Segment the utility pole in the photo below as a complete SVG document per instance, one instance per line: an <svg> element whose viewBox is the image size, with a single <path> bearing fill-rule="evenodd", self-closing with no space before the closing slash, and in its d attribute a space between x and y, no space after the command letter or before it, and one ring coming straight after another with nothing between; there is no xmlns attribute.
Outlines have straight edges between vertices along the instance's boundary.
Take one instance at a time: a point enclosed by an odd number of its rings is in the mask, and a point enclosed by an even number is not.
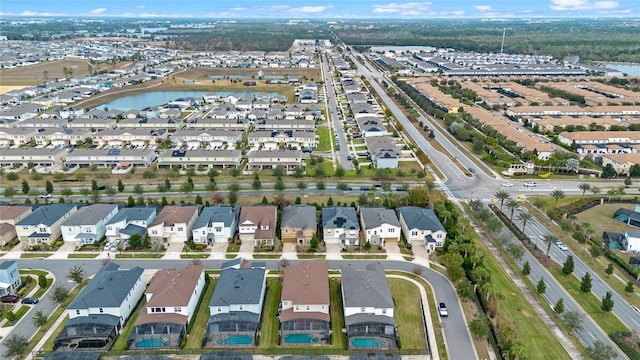
<svg viewBox="0 0 640 360"><path fill-rule="evenodd" d="M504 45L506 30L506 28L503 28L503 32L501 46L500 54L503 54Z"/></svg>

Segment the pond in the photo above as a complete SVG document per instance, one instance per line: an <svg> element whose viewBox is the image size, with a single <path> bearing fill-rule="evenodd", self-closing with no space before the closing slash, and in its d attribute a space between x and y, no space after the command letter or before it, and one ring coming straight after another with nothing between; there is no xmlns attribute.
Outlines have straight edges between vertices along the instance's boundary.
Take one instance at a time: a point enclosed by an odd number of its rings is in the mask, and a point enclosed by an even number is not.
<svg viewBox="0 0 640 360"><path fill-rule="evenodd" d="M605 64L606 67L618 70L628 75L629 76L640 76L640 64L622 64L618 63L616 64Z"/></svg>
<svg viewBox="0 0 640 360"><path fill-rule="evenodd" d="M223 97L230 95L234 95L240 97L249 94L255 94L251 92L222 92L200 91L155 91L149 92L126 96L110 101L95 108L103 110L106 108L111 109L116 109L124 111L135 110L141 110L150 107L158 106L180 98L191 97L202 98L203 95L207 93L215 93ZM269 93L270 96L275 96L279 93Z"/></svg>

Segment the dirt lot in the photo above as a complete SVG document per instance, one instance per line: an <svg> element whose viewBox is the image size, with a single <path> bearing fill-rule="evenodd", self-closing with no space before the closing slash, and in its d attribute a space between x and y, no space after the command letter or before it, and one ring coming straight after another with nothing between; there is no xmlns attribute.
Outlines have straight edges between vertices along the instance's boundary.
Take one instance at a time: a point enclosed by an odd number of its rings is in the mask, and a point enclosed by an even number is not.
<svg viewBox="0 0 640 360"><path fill-rule="evenodd" d="M49 80L60 79L64 78L63 68L66 67L73 71L73 76L84 75L89 74L89 67L87 61L83 59L69 58L62 60L50 61L24 67L9 69L4 69L0 70L0 85L7 86L31 86L39 84L45 81L45 70ZM106 69L114 67L101 64L97 64L96 70Z"/></svg>

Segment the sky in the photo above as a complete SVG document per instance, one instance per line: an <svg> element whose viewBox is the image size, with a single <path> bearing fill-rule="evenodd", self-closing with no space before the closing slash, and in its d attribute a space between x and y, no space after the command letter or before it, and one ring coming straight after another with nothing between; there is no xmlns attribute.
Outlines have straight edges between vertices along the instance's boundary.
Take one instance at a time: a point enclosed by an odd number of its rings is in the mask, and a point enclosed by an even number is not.
<svg viewBox="0 0 640 360"><path fill-rule="evenodd" d="M557 17L640 17L640 0L444 0L422 1L340 0L255 0L251 1L243 0L222 1L217 0L3 0L0 3L0 16L75 16L98 17L188 18L230 18L235 19L254 18L307 19L347 19L370 18L399 19L449 18L524 18Z"/></svg>

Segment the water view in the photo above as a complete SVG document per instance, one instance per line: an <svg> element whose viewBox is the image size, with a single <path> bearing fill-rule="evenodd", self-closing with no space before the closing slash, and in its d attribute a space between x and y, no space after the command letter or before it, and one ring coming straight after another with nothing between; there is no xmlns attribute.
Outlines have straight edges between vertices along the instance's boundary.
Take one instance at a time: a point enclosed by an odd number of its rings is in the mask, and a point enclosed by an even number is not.
<svg viewBox="0 0 640 360"><path fill-rule="evenodd" d="M99 109L116 109L124 111L135 110L141 110L148 107L152 107L168 103L169 101L181 98L192 97L202 98L205 93L215 93L223 97L230 95L234 95L238 97L244 96L248 94L255 94L252 92L219 92L197 91L155 91L153 92L149 92L126 96L113 100L97 107ZM279 95L276 93L269 93L270 96L274 96Z"/></svg>
<svg viewBox="0 0 640 360"><path fill-rule="evenodd" d="M629 76L640 76L640 64L605 64L607 68L608 67L620 71L628 75Z"/></svg>

